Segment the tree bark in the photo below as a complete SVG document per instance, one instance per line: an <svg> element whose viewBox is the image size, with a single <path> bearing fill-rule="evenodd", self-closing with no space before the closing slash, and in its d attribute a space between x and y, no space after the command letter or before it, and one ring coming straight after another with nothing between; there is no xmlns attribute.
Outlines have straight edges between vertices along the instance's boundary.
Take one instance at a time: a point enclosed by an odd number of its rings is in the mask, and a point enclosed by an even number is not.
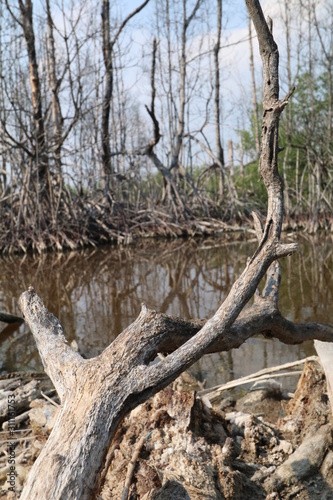
<svg viewBox="0 0 333 500"><path fill-rule="evenodd" d="M213 50L214 56L215 87L214 106L215 132L216 155L219 161L220 169L220 173L219 194L221 199L222 199L224 188L224 174L225 176L224 167L224 152L222 147L221 138L220 108L220 72L219 57L221 45L222 17L222 0L217 0L217 38L216 43Z"/></svg>
<svg viewBox="0 0 333 500"><path fill-rule="evenodd" d="M255 146L257 158L259 158L260 146L259 118L258 114L258 110L257 95L255 78L254 63L253 47L252 38L252 33L251 18L249 14L248 19L249 42L250 54L250 67L252 86L253 115L254 119Z"/></svg>
<svg viewBox="0 0 333 500"><path fill-rule="evenodd" d="M241 275L235 282L228 296L212 318L203 325L197 322L192 324L151 311L144 306L135 322L122 332L100 356L86 361L68 346L59 322L44 306L32 287L20 297L21 308L33 334L46 371L53 382L61 400L61 407L54 429L30 473L21 498L32 500L43 498L62 499L88 499L94 496L99 486L109 446L121 420L129 411L167 385L205 353L211 351L217 344L220 349L227 350L239 345L257 330L261 320L266 317L265 328L272 335L276 333L290 342L294 340L290 332L300 328L278 316L277 304L280 275L280 267L276 260L295 251L297 245L280 243L280 233L282 221L283 195L282 183L277 170L278 138L277 132L279 117L287 102L287 97L278 101L278 56L277 47L265 21L258 0L246 0L257 31L264 65L264 106L263 129L260 163L261 174L268 190L268 212L266 224L262 229L258 216L253 215L260 244ZM248 310L242 310L256 291L261 280L268 270L267 279L262 295L257 295L254 305ZM321 326L322 340L332 340L332 327ZM157 364L151 364L159 352L170 351L169 355ZM305 325L298 338L307 337L309 331Z"/></svg>
<svg viewBox="0 0 333 500"><path fill-rule="evenodd" d="M56 73L56 58L55 51L54 28L50 5L50 0L46 0L47 20L48 33L47 38L47 50L48 72L48 77L51 94L51 108L53 131L52 137L53 141L57 179L59 187L62 183L61 153L63 138L63 120L59 97L59 84Z"/></svg>
<svg viewBox="0 0 333 500"><path fill-rule="evenodd" d="M175 143L173 148L172 157L170 164L170 171L174 168L179 168L179 159L183 142L185 122L186 87L186 70L187 66L186 53L187 31L199 8L202 0L197 0L190 15L187 18L186 7L186 0L183 0L183 17L182 24L181 45L180 68L180 78L179 101L178 124Z"/></svg>
<svg viewBox="0 0 333 500"><path fill-rule="evenodd" d="M155 113L155 103L156 91L155 80L156 62L157 42L154 38L153 45L152 63L151 74L151 107L146 106L146 109L153 123L153 138L146 146L141 154L145 154L150 160L162 175L166 191L166 195L167 193L176 217L178 215L178 211L185 212L185 206L178 189L170 169L164 165L154 151L154 148L158 143L161 137L159 123Z"/></svg>
<svg viewBox="0 0 333 500"><path fill-rule="evenodd" d="M101 140L102 150L101 155L103 170L105 178L105 190L108 191L111 183L113 172L111 161L110 136L109 124L110 118L111 102L113 95L113 49L121 33L129 21L137 14L148 4L149 0L145 0L142 4L127 16L121 24L112 39L110 35L111 26L110 23L110 4L109 0L102 0L102 10L101 14L102 20L102 37L103 57L105 68L105 75L104 94L102 110L101 129Z"/></svg>
<svg viewBox="0 0 333 500"><path fill-rule="evenodd" d="M49 190L49 171L48 160L45 148L45 131L42 104L42 96L35 45L35 38L33 26L33 8L31 0L19 0L19 4L21 24L27 48L29 63L29 67L31 94L33 111L35 143L35 160L37 167L35 178L43 189L42 193L46 194Z"/></svg>
<svg viewBox="0 0 333 500"><path fill-rule="evenodd" d="M109 122L111 101L112 97L113 81L113 74L112 53L110 39L110 5L109 0L102 0L102 37L103 57L105 68L105 74L104 93L101 123L101 143L102 147L101 156L105 179L105 183L108 189L109 184L109 180L112 174L109 130Z"/></svg>

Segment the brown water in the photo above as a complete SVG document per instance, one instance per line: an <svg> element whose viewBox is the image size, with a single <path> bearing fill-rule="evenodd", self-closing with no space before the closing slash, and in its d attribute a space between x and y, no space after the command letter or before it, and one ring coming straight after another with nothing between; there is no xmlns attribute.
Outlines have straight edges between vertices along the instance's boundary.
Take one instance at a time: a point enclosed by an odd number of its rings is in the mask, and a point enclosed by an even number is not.
<svg viewBox="0 0 333 500"><path fill-rule="evenodd" d="M45 255L41 257L9 258L1 259L0 294L0 310L19 315L18 296L32 284L45 304L62 322L68 341L76 340L83 356L90 357L97 355L130 323L137 317L142 301L150 308L185 318L207 318L211 316L223 300L236 277L243 270L247 258L256 248L256 242L226 242L222 240L213 239L198 241L154 241L124 249L104 248L61 255ZM333 296L333 262L332 241L331 237L310 239L298 236L299 251L296 255L284 259L280 297L280 308L283 314L294 321L314 320L329 323L333 322L332 300ZM248 340L242 347L231 352L206 356L194 365L193 371L210 386L215 385L269 366L280 364L304 357L314 352L312 342L297 346L286 346L277 341L267 340L259 337ZM32 336L25 324L17 329L0 323L0 372L23 370L41 370L42 366Z"/></svg>

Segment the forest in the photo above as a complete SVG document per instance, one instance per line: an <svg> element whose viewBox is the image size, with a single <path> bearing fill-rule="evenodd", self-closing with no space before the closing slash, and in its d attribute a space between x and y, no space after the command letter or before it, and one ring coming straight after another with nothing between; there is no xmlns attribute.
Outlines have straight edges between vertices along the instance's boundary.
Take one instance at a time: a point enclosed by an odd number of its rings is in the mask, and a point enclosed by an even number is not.
<svg viewBox="0 0 333 500"><path fill-rule="evenodd" d="M0 154L0 251L4 253L72 249L107 242L128 243L140 237L214 234L225 231L246 228L252 210L264 210L266 199L265 189L259 173L262 97L262 74L255 33L244 3L200 0L148 0L137 2L90 1L8 0L0 4ZM274 18L274 34L279 45L281 90L285 93L295 87L285 114L281 117L279 166L284 183L285 226L315 232L320 228L332 230L332 182L333 176L332 113L333 8L329 0L263 1L263 9Z"/></svg>

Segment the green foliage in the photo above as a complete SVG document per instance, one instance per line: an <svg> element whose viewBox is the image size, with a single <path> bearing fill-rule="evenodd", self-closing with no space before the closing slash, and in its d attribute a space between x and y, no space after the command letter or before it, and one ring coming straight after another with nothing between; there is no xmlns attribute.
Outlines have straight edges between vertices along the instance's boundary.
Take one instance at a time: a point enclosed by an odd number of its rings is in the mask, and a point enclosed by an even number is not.
<svg viewBox="0 0 333 500"><path fill-rule="evenodd" d="M249 130L239 130L237 131L239 135L240 139L242 143L242 147L244 154L254 160L256 159L256 143L255 139L256 135L256 130L255 117L253 111L250 114L250 125ZM259 130L261 130L262 112L262 103L259 103L258 106Z"/></svg>
<svg viewBox="0 0 333 500"><path fill-rule="evenodd" d="M245 166L243 174L238 167L235 172L234 181L239 198L245 202L249 210L258 209L262 209L266 206L267 200L267 192L258 170L258 160Z"/></svg>
<svg viewBox="0 0 333 500"><path fill-rule="evenodd" d="M310 75L306 72L300 73L295 83L296 90L281 118L279 132L279 145L282 149L278 160L280 173L285 182L285 190L288 197L290 211L307 212L318 203L318 193L324 191L333 174L333 163L332 159L333 147L333 140L328 136L329 130L328 122L329 114L328 72L324 71L315 75ZM263 204L264 198L264 188L261 182L258 182L257 164L253 163L244 169L244 176L236 173L235 182L239 197L251 203ZM255 130L254 117L252 112L248 129L239 131L242 142L242 147L247 158L255 159ZM326 190L326 199L332 198L331 193Z"/></svg>

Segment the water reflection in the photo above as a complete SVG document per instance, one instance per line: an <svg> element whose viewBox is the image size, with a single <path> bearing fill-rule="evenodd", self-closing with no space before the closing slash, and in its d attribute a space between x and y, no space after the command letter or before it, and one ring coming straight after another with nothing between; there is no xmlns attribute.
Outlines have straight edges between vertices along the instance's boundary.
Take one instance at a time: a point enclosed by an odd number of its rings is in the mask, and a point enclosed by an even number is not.
<svg viewBox="0 0 333 500"><path fill-rule="evenodd" d="M0 310L20 314L17 302L20 293L32 285L43 299L44 303L62 322L68 341L76 339L81 353L86 357L95 356L138 316L142 301L150 308L186 318L209 318L220 304L237 276L243 270L247 257L255 250L256 242L241 242L227 243L220 240L188 241L178 240L169 242L149 242L125 249L109 248L59 255L45 255L38 258L27 256L23 259L2 259L2 271L0 279ZM282 313L295 321L316 320L328 323L332 321L333 267L332 242L331 238L314 240L300 238L300 250L297 255L284 260L280 304ZM212 386L268 366L294 360L312 353L312 342L299 346L285 346L279 342L255 337L233 352L206 356L195 365L194 370ZM38 370L42 368L32 337L24 325L15 331L0 323L0 367L1 371L26 370Z"/></svg>

